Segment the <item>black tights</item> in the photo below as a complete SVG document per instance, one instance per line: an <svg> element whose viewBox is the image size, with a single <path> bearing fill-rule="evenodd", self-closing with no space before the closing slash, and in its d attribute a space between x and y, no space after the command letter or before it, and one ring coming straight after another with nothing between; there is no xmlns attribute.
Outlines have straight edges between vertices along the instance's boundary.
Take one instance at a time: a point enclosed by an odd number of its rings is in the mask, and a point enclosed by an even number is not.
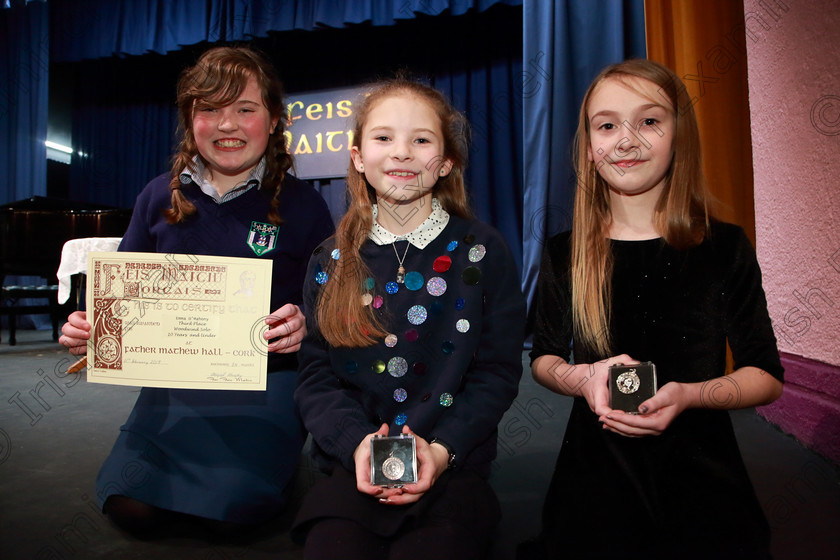
<svg viewBox="0 0 840 560"><path fill-rule="evenodd" d="M381 538L353 521L336 518L320 520L312 527L307 536L304 556L305 560L333 560L339 558L343 560L426 560L430 558L440 559L477 560L484 558L487 535L480 535L479 540L459 526L449 523L438 523L433 525L417 528L393 538Z"/></svg>
<svg viewBox="0 0 840 560"><path fill-rule="evenodd" d="M211 519L179 513L159 508L138 500L123 495L113 495L107 498L103 506L103 510L115 524L124 530L140 538L152 538L181 530L188 533L191 527L193 531L197 526L210 531L213 536L224 538L235 538L245 536L253 527L248 525Z"/></svg>

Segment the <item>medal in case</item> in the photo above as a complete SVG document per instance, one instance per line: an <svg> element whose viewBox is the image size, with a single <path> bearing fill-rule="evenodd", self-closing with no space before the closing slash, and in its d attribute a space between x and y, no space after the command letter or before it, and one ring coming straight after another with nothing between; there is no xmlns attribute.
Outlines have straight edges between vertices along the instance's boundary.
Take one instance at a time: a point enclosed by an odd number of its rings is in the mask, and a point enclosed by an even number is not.
<svg viewBox="0 0 840 560"><path fill-rule="evenodd" d="M406 434L388 437L376 436L371 439L371 484L386 487L398 487L417 481L416 447L414 436Z"/></svg>
<svg viewBox="0 0 840 560"><path fill-rule="evenodd" d="M610 400L610 408L627 412L633 414L638 414L638 406L656 393L656 366L651 362L644 362L639 364L627 366L620 364L609 367L609 374L608 381Z"/></svg>

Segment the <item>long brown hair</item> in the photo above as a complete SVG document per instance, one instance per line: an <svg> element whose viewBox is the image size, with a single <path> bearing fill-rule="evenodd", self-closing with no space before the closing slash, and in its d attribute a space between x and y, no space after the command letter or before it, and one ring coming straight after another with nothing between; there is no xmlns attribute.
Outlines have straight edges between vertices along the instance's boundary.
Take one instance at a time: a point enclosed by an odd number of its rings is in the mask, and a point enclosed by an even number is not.
<svg viewBox="0 0 840 560"><path fill-rule="evenodd" d="M317 319L320 330L329 344L336 347L369 347L386 335L387 331L381 319L374 314L370 306L362 306L363 285L370 272L360 257L360 249L367 239L373 225L372 206L376 201L376 192L351 162L348 168L347 185L349 206L336 231L335 238L340 257L337 261L330 259L329 279L323 287L318 302ZM353 145L360 150L363 130L370 111L383 99L396 96L409 96L429 105L439 118L443 137L443 157L451 162L451 169L447 175L439 178L433 189L434 195L447 213L466 218L473 217L468 203L463 174L467 155L467 127L465 117L451 106L441 93L430 87L401 75L393 79L377 84L356 110Z"/></svg>
<svg viewBox="0 0 840 560"><path fill-rule="evenodd" d="M630 88L634 77L655 83L659 93L675 119L674 136L672 145L673 157L665 178L665 184L654 209L654 226L667 244L678 249L685 249L698 245L708 232L710 217L710 199L702 175L700 141L695 113L684 84L671 69L653 61L632 59L605 68L593 81L583 98L575 140L575 168L578 180L575 200L571 242L572 306L575 335L591 349L605 356L612 354L608 325L610 320L609 305L611 297L612 256L607 232L611 221L609 187L589 158L590 126L587 111L590 100L597 87L607 79L619 80Z"/></svg>
<svg viewBox="0 0 840 560"><path fill-rule="evenodd" d="M172 208L163 213L170 224L180 222L196 212L196 207L182 194L179 175L186 167L194 171L193 158L199 154L193 132L193 111L197 100L219 109L235 101L247 86L249 78L253 77L262 93L262 98L272 120L277 120L277 126L269 138L265 152L266 168L260 187L272 196L268 220L276 225L282 222L278 209L278 198L285 174L292 164L292 157L287 152L285 132L286 112L281 83L272 64L256 51L246 47L218 47L206 51L193 67L188 68L182 73L177 86L177 100L179 127L181 140L173 160L170 183Z"/></svg>

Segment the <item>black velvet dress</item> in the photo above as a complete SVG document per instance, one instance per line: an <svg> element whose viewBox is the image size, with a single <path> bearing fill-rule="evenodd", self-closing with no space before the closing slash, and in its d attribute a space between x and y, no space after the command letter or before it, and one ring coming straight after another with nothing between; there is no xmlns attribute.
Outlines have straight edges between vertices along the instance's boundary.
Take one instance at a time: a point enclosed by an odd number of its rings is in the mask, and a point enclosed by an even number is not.
<svg viewBox="0 0 840 560"><path fill-rule="evenodd" d="M769 527L751 485L739 451L727 410L693 409L683 412L660 437L629 438L604 430L583 398L576 398L544 507L541 541L549 558L769 558ZM614 353L626 353L636 360L655 362L659 387L671 381L700 382L724 375L727 339L733 351L734 367L755 366L781 380L783 373L761 283L761 274L751 245L740 227L716 222L706 240L695 248L680 252L658 239L643 241L611 241L614 260L612 316L610 327ZM569 273L569 233L563 233L548 241L541 267L532 360L542 355L557 355L570 362L572 346L576 363L590 363L606 358L572 340ZM704 385L702 395L713 406L739 397L737 384L717 381Z"/></svg>

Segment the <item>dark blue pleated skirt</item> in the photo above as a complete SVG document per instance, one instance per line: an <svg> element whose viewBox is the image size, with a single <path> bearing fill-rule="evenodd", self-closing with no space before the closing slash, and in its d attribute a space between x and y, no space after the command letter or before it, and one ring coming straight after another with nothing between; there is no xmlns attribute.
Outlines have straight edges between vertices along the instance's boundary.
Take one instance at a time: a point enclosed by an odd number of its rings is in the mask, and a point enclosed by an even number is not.
<svg viewBox="0 0 840 560"><path fill-rule="evenodd" d="M278 515L285 506L289 484L295 472L306 435L292 398L297 378L296 371L280 371L268 374L266 392L246 391L179 390L144 388L96 480L97 496L101 506L110 495L124 495L164 509L211 519L240 523L259 523Z"/></svg>

